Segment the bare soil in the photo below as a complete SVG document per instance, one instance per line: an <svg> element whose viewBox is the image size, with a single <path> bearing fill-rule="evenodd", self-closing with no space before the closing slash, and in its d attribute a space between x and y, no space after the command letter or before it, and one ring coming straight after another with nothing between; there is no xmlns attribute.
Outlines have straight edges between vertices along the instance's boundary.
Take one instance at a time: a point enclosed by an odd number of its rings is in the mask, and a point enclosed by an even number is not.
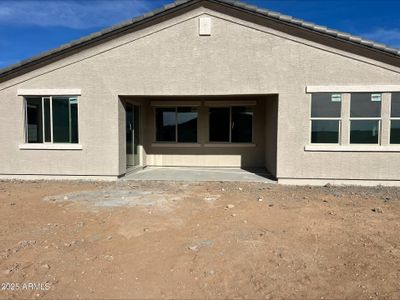
<svg viewBox="0 0 400 300"><path fill-rule="evenodd" d="M400 299L400 188L326 187L295 187L261 183L211 183L125 182L103 183L38 181L34 182L2 181L0 187L0 298L136 298L140 299L181 298L252 298L365 298Z"/></svg>

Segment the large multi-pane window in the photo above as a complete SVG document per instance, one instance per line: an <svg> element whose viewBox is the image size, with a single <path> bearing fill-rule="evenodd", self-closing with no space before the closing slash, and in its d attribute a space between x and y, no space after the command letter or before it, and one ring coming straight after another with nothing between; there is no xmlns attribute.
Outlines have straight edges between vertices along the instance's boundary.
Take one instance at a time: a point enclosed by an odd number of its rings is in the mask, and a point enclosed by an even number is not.
<svg viewBox="0 0 400 300"><path fill-rule="evenodd" d="M189 107L160 107L156 109L156 142L168 142L191 143L197 143L197 128L198 112L197 108Z"/></svg>
<svg viewBox="0 0 400 300"><path fill-rule="evenodd" d="M211 142L252 143L253 108L244 106L234 106L232 107L213 107L209 108L209 141Z"/></svg>
<svg viewBox="0 0 400 300"><path fill-rule="evenodd" d="M391 126L390 131L390 143L393 144L400 144L400 93L392 93L391 100L391 107L390 122Z"/></svg>
<svg viewBox="0 0 400 300"><path fill-rule="evenodd" d="M350 118L350 144L379 144L380 140L381 109L382 95L381 93L351 93Z"/></svg>
<svg viewBox="0 0 400 300"><path fill-rule="evenodd" d="M64 97L26 97L26 141L29 143L78 143L78 101L77 97Z"/></svg>
<svg viewBox="0 0 400 300"><path fill-rule="evenodd" d="M311 143L326 143L335 144L339 143L340 135L341 102L342 94L322 93L316 93L312 94L311 105Z"/></svg>

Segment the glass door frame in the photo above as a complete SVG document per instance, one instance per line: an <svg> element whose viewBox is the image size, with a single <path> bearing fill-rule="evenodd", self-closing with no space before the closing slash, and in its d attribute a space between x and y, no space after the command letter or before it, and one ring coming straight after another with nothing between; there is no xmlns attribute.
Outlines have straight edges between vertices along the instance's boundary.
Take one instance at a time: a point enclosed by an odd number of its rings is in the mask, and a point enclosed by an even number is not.
<svg viewBox="0 0 400 300"><path fill-rule="evenodd" d="M126 100L124 101L125 117L125 143L126 143L125 147L126 165L125 163L126 168L126 172L129 172L138 168L143 168L143 151L142 147L143 143L142 144L143 139L142 130L142 108L141 104L135 101ZM132 156L133 164L129 165L128 159L127 130L128 125L127 121L128 109L127 111L128 106L132 106L132 127L133 125L132 134ZM135 135L136 137L135 130L135 123L139 127L137 131L139 138L136 146L137 156L137 163L135 163L136 159L135 158ZM135 115L139 117L136 123L135 121ZM135 109L137 109L137 114L135 114Z"/></svg>

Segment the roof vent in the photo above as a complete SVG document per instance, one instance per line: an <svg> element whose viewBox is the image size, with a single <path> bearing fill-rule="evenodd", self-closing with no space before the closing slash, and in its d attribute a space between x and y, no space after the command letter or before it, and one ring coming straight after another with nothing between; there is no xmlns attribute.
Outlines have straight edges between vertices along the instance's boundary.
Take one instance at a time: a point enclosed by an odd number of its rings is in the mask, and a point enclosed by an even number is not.
<svg viewBox="0 0 400 300"><path fill-rule="evenodd" d="M200 17L199 20L199 35L202 36L210 36L211 34L211 18L209 17Z"/></svg>

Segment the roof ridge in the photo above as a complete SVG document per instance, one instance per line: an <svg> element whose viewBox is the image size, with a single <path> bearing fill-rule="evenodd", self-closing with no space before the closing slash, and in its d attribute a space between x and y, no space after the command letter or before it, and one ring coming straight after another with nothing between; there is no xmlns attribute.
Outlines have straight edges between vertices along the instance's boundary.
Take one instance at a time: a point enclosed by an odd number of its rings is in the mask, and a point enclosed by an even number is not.
<svg viewBox="0 0 400 300"><path fill-rule="evenodd" d="M277 12L262 8L237 0L177 0L174 2L170 3L146 13L91 34L49 50L0 69L0 79L5 76L17 70L33 64L38 63L64 51L72 50L82 45L99 40L130 26L133 26L139 23L155 17L170 10L193 3L205 1L223 4L245 10L249 12L261 15L272 20L275 20L293 26L295 26L342 40L346 42L361 46L400 58L400 49L387 46L387 45L370 40L348 33L336 30L320 25Z"/></svg>

